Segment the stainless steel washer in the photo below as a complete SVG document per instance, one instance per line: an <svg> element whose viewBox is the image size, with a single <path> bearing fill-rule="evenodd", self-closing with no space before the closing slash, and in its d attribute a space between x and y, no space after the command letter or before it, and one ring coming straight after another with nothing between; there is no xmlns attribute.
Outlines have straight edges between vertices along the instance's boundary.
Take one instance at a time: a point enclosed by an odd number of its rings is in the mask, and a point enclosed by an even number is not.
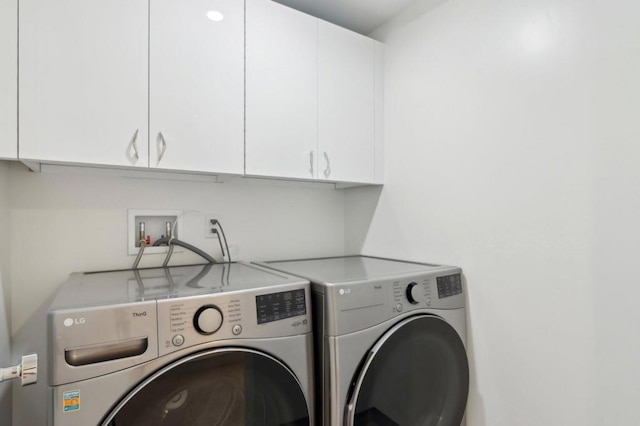
<svg viewBox="0 0 640 426"><path fill-rule="evenodd" d="M60 288L48 311L49 359L48 390L49 424L55 425L235 425L313 425L313 371L310 290L309 281L248 264L232 263L91 273L75 273Z"/></svg>
<svg viewBox="0 0 640 426"><path fill-rule="evenodd" d="M361 256L265 262L261 265L311 280L316 329L317 407L320 417L319 423L328 426L346 425L457 426L463 424L469 384L469 370L465 347L465 301L460 268Z"/></svg>

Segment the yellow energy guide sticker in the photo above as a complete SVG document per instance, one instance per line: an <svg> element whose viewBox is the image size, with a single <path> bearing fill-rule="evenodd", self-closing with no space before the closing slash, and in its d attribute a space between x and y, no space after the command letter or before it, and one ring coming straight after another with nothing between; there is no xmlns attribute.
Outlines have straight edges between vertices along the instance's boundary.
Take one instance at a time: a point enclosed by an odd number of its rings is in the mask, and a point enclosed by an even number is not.
<svg viewBox="0 0 640 426"><path fill-rule="evenodd" d="M78 389L73 391L65 391L63 394L63 411L65 412L76 411L80 409L80 393Z"/></svg>

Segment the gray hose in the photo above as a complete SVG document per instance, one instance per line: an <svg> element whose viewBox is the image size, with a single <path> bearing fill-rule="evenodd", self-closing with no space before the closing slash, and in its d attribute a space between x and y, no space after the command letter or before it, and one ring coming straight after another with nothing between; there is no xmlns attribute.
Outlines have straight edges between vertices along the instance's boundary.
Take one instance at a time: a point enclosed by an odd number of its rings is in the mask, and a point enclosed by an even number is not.
<svg viewBox="0 0 640 426"><path fill-rule="evenodd" d="M217 261L212 257L208 254L200 249L192 245L180 240L175 238L169 239L165 237L161 238L153 243L153 246L159 246L163 244L172 245L177 245L187 249L200 256L206 260L210 263L216 263Z"/></svg>
<svg viewBox="0 0 640 426"><path fill-rule="evenodd" d="M166 268L172 256L174 250L174 246L175 245L171 244L168 249L167 254L163 263L162 267Z"/></svg>
<svg viewBox="0 0 640 426"><path fill-rule="evenodd" d="M140 261L144 252L146 245L146 244L145 240L140 240L140 248L136 258L132 267L133 270L137 269Z"/></svg>

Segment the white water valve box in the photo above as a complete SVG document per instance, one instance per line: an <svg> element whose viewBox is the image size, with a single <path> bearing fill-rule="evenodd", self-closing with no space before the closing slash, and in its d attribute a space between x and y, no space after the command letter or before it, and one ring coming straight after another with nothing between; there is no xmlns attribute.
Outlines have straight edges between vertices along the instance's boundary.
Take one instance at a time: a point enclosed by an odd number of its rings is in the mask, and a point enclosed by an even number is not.
<svg viewBox="0 0 640 426"><path fill-rule="evenodd" d="M135 255L139 252L140 244L140 237L144 238L147 242L145 249L145 254L162 253L167 253L167 246L153 246L154 243L163 237L167 236L168 228L170 228L171 235L175 238L179 238L182 227L182 220L183 210L176 210L134 209L128 209L128 255Z"/></svg>

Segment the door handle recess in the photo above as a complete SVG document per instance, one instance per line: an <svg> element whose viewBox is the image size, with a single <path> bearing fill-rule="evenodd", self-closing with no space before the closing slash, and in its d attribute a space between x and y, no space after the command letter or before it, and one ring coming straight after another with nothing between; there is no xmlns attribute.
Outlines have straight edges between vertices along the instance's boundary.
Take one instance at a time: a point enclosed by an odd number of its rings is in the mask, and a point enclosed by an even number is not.
<svg viewBox="0 0 640 426"><path fill-rule="evenodd" d="M91 345L67 349L65 349L65 360L69 365L76 366L80 366L135 356L143 354L148 349L148 340L145 336L144 338L137 338L120 341Z"/></svg>

